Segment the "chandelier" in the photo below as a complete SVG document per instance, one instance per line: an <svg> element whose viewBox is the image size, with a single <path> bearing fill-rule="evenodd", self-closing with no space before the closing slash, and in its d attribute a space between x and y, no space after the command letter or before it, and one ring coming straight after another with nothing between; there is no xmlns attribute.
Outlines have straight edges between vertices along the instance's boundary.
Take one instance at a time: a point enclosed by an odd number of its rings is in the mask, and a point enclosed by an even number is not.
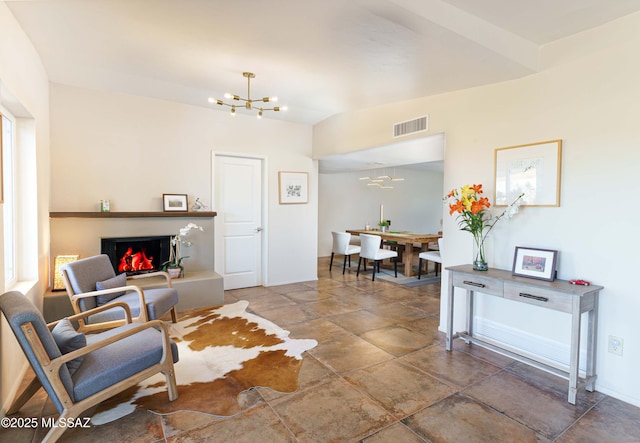
<svg viewBox="0 0 640 443"><path fill-rule="evenodd" d="M392 183L390 182L395 182L404 181L404 178L390 176L385 174L385 175L376 176L372 176L360 177L359 180L368 180L367 186L374 186L378 187L382 189L393 189Z"/></svg>
<svg viewBox="0 0 640 443"><path fill-rule="evenodd" d="M250 82L252 78L255 78L255 74L250 72L243 72L243 76L247 79L247 97L244 98L234 94L226 93L225 98L229 100L232 100L239 103L227 103L222 100L216 99L211 97L208 99L209 103L213 103L218 105L231 107L231 115L235 115L236 111L236 107L244 108L248 110L256 109L258 112L257 117L262 119L263 111L287 111L287 106L274 106L269 108L263 107L262 103L270 103L278 101L277 97L265 97L258 99L252 99L250 93Z"/></svg>

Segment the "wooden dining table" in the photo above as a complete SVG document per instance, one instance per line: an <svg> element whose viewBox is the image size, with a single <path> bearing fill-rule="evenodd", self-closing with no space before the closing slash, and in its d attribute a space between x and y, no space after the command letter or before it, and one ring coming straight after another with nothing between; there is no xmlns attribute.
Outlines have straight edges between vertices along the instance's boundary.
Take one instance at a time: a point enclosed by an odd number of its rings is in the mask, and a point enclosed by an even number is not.
<svg viewBox="0 0 640 443"><path fill-rule="evenodd" d="M441 234L426 234L403 231L389 231L383 232L379 230L349 229L345 231L353 235L367 234L380 236L383 240L395 242L404 246L404 256L403 260L404 266L404 276L413 276L413 268L412 266L414 254L413 248L414 244L420 244L420 251L426 251L429 243L437 242L442 236Z"/></svg>

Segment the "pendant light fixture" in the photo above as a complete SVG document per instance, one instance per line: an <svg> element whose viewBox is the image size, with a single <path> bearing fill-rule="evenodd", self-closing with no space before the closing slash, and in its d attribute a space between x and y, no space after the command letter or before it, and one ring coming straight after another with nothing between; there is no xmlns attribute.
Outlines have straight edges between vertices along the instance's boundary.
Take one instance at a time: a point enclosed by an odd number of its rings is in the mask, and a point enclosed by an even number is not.
<svg viewBox="0 0 640 443"><path fill-rule="evenodd" d="M388 182L395 182L404 181L404 178L402 178L395 176L395 167L394 169L394 175L393 177L386 174L386 170L384 171L384 175L377 176L373 176L360 177L359 180L368 180L367 186L376 186L382 189L394 189Z"/></svg>
<svg viewBox="0 0 640 443"><path fill-rule="evenodd" d="M250 82L252 78L255 78L255 74L250 72L243 72L243 76L247 79L247 97L245 98L235 94L227 93L225 95L225 99L234 101L230 103L211 97L208 99L209 103L230 107L232 117L236 112L236 108L244 108L248 110L257 110L257 118L262 118L263 114L263 111L274 111L278 112L287 110L287 106L275 106L267 108L260 104L265 103L270 103L277 102L277 97L265 97L258 99L252 99L250 93Z"/></svg>

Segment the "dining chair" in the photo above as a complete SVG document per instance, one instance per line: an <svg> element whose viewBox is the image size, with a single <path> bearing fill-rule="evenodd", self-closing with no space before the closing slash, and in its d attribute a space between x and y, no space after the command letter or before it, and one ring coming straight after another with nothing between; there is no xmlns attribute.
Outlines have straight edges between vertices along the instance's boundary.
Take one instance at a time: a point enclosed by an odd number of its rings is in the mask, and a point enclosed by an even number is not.
<svg viewBox="0 0 640 443"><path fill-rule="evenodd" d="M366 259L373 260L373 266L372 281L375 281L376 266L379 273L380 271L380 264L382 260L389 258L393 258L394 264L394 271L396 279L397 277L397 261L398 253L395 251L380 248L382 239L379 235L360 234L361 242L361 248L357 271L357 275L358 277L362 260L365 259L365 269L366 267Z"/></svg>
<svg viewBox="0 0 640 443"><path fill-rule="evenodd" d="M385 249L389 249L397 252L398 254L397 260L401 263L403 262L403 254L405 250L405 245L392 240L383 240L382 243L382 248Z"/></svg>
<svg viewBox="0 0 640 443"><path fill-rule="evenodd" d="M349 263L349 267L351 267L351 255L360 253L361 247L350 243L351 238L351 234L346 232L339 232L333 231L332 234L333 240L333 244L330 263L330 270L331 272L334 256L335 253L344 255L343 268L343 274L345 274L347 259Z"/></svg>
<svg viewBox="0 0 640 443"><path fill-rule="evenodd" d="M438 238L438 250L432 250L421 252L419 255L419 261L418 274L417 278L419 279L421 278L422 264L422 260L427 260L427 268L428 266L428 261L434 262L435 266L435 273L437 277L439 268L442 263L442 255L441 257L442 249L442 238ZM427 271L428 274L428 268Z"/></svg>

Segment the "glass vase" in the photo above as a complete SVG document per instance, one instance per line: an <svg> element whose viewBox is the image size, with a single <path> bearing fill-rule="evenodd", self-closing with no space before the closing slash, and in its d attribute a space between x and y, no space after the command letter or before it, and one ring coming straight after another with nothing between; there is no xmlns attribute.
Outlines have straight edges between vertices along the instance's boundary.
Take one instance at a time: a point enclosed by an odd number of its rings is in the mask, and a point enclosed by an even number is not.
<svg viewBox="0 0 640 443"><path fill-rule="evenodd" d="M480 238L474 238L473 259L473 270L480 271L488 271L488 264L486 260L484 239Z"/></svg>

